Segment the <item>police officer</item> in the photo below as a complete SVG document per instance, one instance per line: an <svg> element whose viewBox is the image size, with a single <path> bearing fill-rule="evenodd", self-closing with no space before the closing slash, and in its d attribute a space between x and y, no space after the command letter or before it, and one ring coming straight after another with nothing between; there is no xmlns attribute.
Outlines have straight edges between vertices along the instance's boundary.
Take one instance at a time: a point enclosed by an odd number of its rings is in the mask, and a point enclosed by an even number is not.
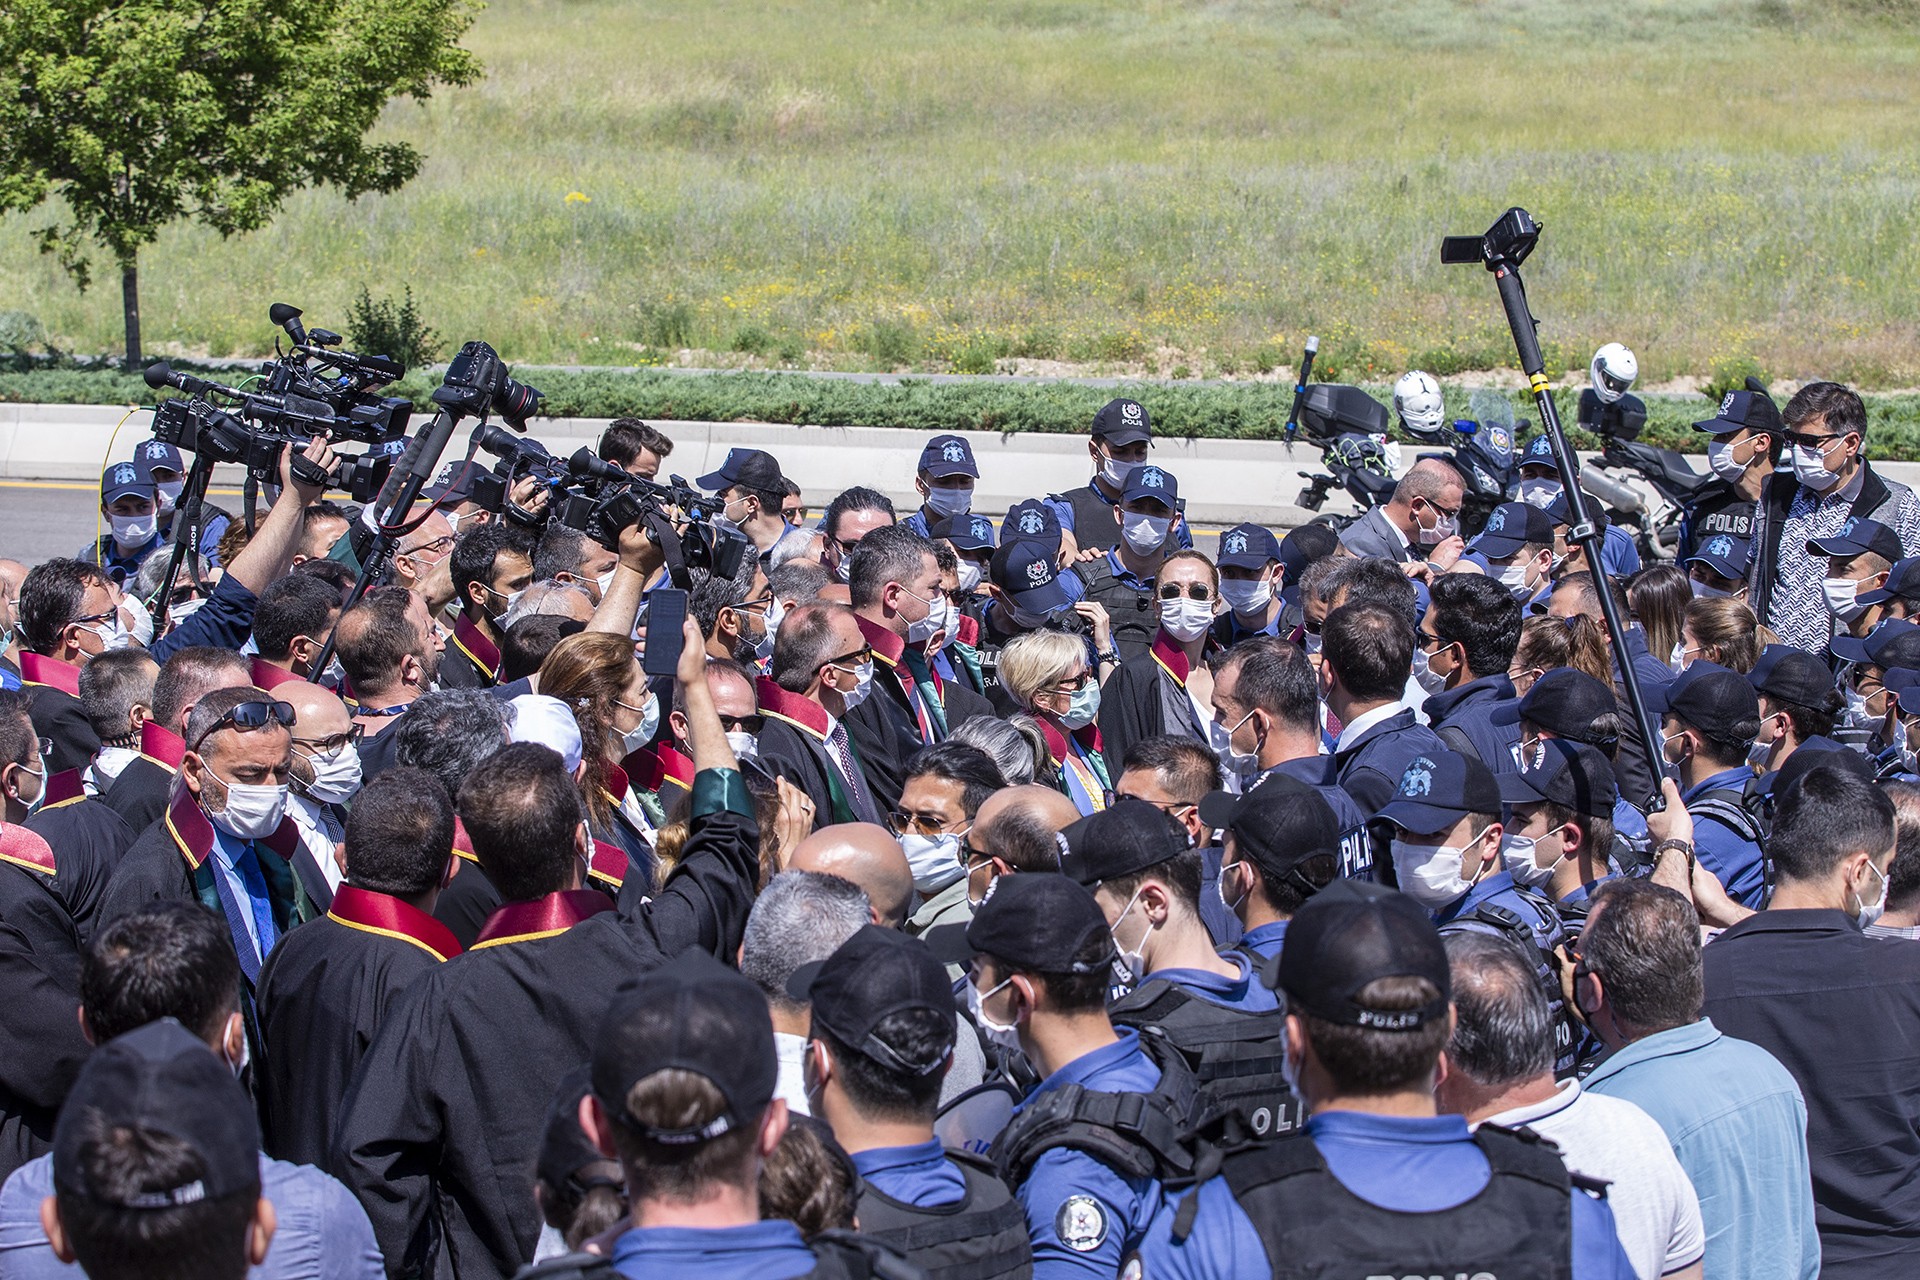
<svg viewBox="0 0 1920 1280"><path fill-rule="evenodd" d="M137 446L134 461L144 478L154 486L157 504L158 524L161 543L169 543L173 535L173 523L185 486L186 467L180 450L174 445L158 440L148 440ZM205 503L202 508L202 529L196 550L209 565L219 565L218 543L231 523L231 516L217 507Z"/></svg>
<svg viewBox="0 0 1920 1280"><path fill-rule="evenodd" d="M1726 393L1714 418L1693 423L1694 430L1708 435L1707 458L1713 477L1697 490L1681 521L1678 557L1684 562L1717 535L1752 541L1758 497L1779 460L1785 433L1779 409L1765 392L1742 390Z"/></svg>
<svg viewBox="0 0 1920 1280"><path fill-rule="evenodd" d="M1566 941L1563 926L1551 903L1536 892L1520 888L1503 864L1503 799L1499 782L1480 760L1445 751L1417 757L1408 765L1394 796L1377 816L1393 826L1392 855L1400 889L1427 908L1442 932L1475 931L1497 934L1527 949L1555 1016L1555 1073L1565 1078L1576 1065L1576 1035L1559 982L1556 953Z"/></svg>
<svg viewBox="0 0 1920 1280"><path fill-rule="evenodd" d="M1088 485L1046 498L1066 533L1072 536L1078 553L1110 550L1120 540L1120 530L1113 516L1134 469L1145 462L1151 441L1150 418L1143 404L1123 397L1105 404L1094 417L1088 449L1096 472ZM1181 549L1192 547L1190 535L1183 526L1174 533Z"/></svg>
<svg viewBox="0 0 1920 1280"><path fill-rule="evenodd" d="M1763 776L1777 772L1794 753L1806 746L1839 747L1831 738L1837 713L1844 704L1826 664L1813 655L1783 644L1767 645L1747 678L1757 695L1760 727L1747 761Z"/></svg>
<svg viewBox="0 0 1920 1280"><path fill-rule="evenodd" d="M1431 587L1431 602L1416 631L1415 675L1430 694L1423 707L1431 729L1454 751L1474 755L1497 771L1513 761L1519 733L1511 724L1494 722L1492 713L1517 697L1509 672L1521 635L1521 607L1506 587L1483 576L1463 573L1443 575Z"/></svg>
<svg viewBox="0 0 1920 1280"><path fill-rule="evenodd" d="M1519 501L1495 506L1482 530L1469 545L1465 558L1477 562L1487 575L1499 581L1518 602L1536 612L1544 612L1551 588L1549 575L1555 558L1553 522L1543 509Z"/></svg>
<svg viewBox="0 0 1920 1280"><path fill-rule="evenodd" d="M1747 576L1751 561L1751 545L1749 541L1726 534L1717 534L1705 539L1694 553L1681 559L1682 567L1687 571L1694 598L1746 598L1748 589Z"/></svg>
<svg viewBox="0 0 1920 1280"><path fill-rule="evenodd" d="M869 924L822 961L801 966L787 988L793 999L811 1004L811 1033L802 1062L809 1109L829 1124L860 1176L856 1213L861 1231L903 1252L932 1280L1008 1280L1033 1274L1025 1213L989 1163L970 1153L946 1150L935 1136L934 1123L943 1081L953 1061L956 1025L952 983L924 943L897 931Z"/></svg>
<svg viewBox="0 0 1920 1280"><path fill-rule="evenodd" d="M1756 911L1765 904L1766 888L1760 843L1761 829L1748 793L1755 776L1747 760L1759 728L1758 696L1745 676L1701 659L1688 666L1666 689L1649 691L1650 710L1662 715L1663 752L1666 763L1677 768L1683 801L1695 820L1694 852L1699 864L1718 878L1731 898Z"/></svg>
<svg viewBox="0 0 1920 1280"><path fill-rule="evenodd" d="M1911 620L1920 614L1920 556L1898 560L1891 568L1883 585L1871 590L1862 590L1857 597L1859 603L1880 612L1878 620L1891 619Z"/></svg>
<svg viewBox="0 0 1920 1280"><path fill-rule="evenodd" d="M1217 890L1222 903L1239 918L1244 930L1236 949L1261 962L1280 954L1290 920L1304 902L1332 882L1340 874L1342 833L1332 809L1314 787L1282 774L1275 774L1239 797L1225 791L1210 793L1199 806L1202 822L1221 831L1224 854Z"/></svg>
<svg viewBox="0 0 1920 1280"><path fill-rule="evenodd" d="M153 482L143 477L135 462L111 464L102 474L100 493L100 513L111 528L77 552L75 558L101 567L118 587L131 583L146 559L161 545L156 510L156 493Z"/></svg>
<svg viewBox="0 0 1920 1280"><path fill-rule="evenodd" d="M941 520L932 527L931 537L948 543L955 555L954 584L949 598L956 610L955 627L933 662L943 679L961 679L976 692L985 693L986 685L981 662L983 620L994 599L984 589L996 544L993 524L987 517L971 513Z"/></svg>
<svg viewBox="0 0 1920 1280"><path fill-rule="evenodd" d="M933 437L923 448L916 471L915 487L921 498L921 506L900 521L924 537L932 537L930 530L944 519L968 515L971 510L974 491L979 474L969 442L960 435L945 434Z"/></svg>
<svg viewBox="0 0 1920 1280"><path fill-rule="evenodd" d="M1160 611L1154 595L1156 577L1168 555L1179 549L1173 531L1182 525L1176 478L1156 465L1143 465L1132 468L1119 505L1110 515L1118 524L1122 539L1102 556L1075 566L1086 583L1086 598L1104 606L1111 622L1115 644L1123 662L1147 654L1160 627Z"/></svg>
<svg viewBox="0 0 1920 1280"><path fill-rule="evenodd" d="M1592 892L1617 872L1610 861L1613 842L1612 811L1618 799L1611 766L1600 750L1582 743L1559 739L1543 743L1535 765L1516 773L1503 773L1497 778L1509 812L1500 848L1503 866L1519 887L1542 894L1554 904L1563 922L1576 931L1583 925Z"/></svg>
<svg viewBox="0 0 1920 1280"><path fill-rule="evenodd" d="M1124 1253L1138 1246L1161 1202L1164 1178L1191 1170L1177 1137L1194 1096L1192 1082L1176 1053L1150 1059L1138 1031L1113 1027L1105 1008L1117 953L1106 919L1091 893L1061 874L1037 872L999 877L965 931L974 958L968 998L977 1025L993 1043L1023 1051L1042 1077L994 1144L994 1159L1026 1212L1037 1280L1115 1276Z"/></svg>
<svg viewBox="0 0 1920 1280"><path fill-rule="evenodd" d="M786 483L776 458L761 450L732 448L720 468L695 480L698 487L713 493L719 506L717 514L721 522L736 529L752 543L766 566L773 546L790 528L782 513Z"/></svg>
<svg viewBox="0 0 1920 1280"><path fill-rule="evenodd" d="M1625 798L1624 787L1632 785L1621 755L1626 742L1638 737L1630 731L1630 714L1622 709L1613 691L1593 677L1570 668L1558 668L1542 675L1519 702L1504 705L1496 712L1496 721L1515 723L1520 736L1513 767L1532 767L1539 763L1541 742L1559 737L1598 747L1614 765L1616 786L1623 790L1612 811L1616 835L1625 839L1633 849L1644 854L1649 844L1644 813ZM1639 765L1638 777L1646 778L1643 750L1633 758ZM1646 782L1646 795L1652 793L1652 782Z"/></svg>
<svg viewBox="0 0 1920 1280"><path fill-rule="evenodd" d="M1884 618L1883 610L1858 600L1859 595L1876 591L1887 584L1893 564L1903 559L1901 539L1895 530L1872 519L1849 517L1834 535L1807 541L1808 555L1827 557L1821 587L1827 612L1833 617L1835 633L1863 638Z"/></svg>
<svg viewBox="0 0 1920 1280"><path fill-rule="evenodd" d="M1452 1026L1449 961L1433 925L1411 899L1378 886L1341 882L1308 900L1293 921L1275 973L1287 1005L1285 1051L1289 1071L1312 1114L1303 1131L1226 1156L1219 1175L1168 1201L1138 1254L1136 1275L1152 1280L1239 1280L1251 1276L1571 1276L1573 1280L1627 1280L1634 1275L1605 1200L1576 1184L1551 1145L1491 1125L1471 1133L1462 1116L1438 1114L1433 1095L1436 1070Z"/></svg>
<svg viewBox="0 0 1920 1280"><path fill-rule="evenodd" d="M1609 576L1626 577L1638 572L1643 565L1632 536L1606 519L1603 504L1591 495L1585 495L1585 506L1589 517L1602 532L1600 571ZM1583 548L1566 536L1570 527L1570 507L1561 492L1544 508L1555 527L1555 562L1553 577L1556 582L1565 574L1588 568Z"/></svg>
<svg viewBox="0 0 1920 1280"><path fill-rule="evenodd" d="M1282 611L1282 555L1279 541L1263 526L1247 523L1222 532L1215 562L1221 577L1220 595L1227 607L1214 622L1213 639L1226 648L1246 638L1277 635Z"/></svg>

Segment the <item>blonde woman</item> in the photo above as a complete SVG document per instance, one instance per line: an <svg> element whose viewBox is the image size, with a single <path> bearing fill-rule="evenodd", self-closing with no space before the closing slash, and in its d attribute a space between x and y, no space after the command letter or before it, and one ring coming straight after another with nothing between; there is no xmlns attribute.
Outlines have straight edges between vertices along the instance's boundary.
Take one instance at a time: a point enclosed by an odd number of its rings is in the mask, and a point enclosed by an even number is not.
<svg viewBox="0 0 1920 1280"><path fill-rule="evenodd" d="M1105 809L1111 785L1096 723L1100 702L1100 685L1092 670L1085 641L1081 637L1054 630L1038 630L1019 635L1006 644L999 655L999 680L1010 698L1035 718L1046 738L1051 762L1058 774L1058 785L1084 816Z"/></svg>

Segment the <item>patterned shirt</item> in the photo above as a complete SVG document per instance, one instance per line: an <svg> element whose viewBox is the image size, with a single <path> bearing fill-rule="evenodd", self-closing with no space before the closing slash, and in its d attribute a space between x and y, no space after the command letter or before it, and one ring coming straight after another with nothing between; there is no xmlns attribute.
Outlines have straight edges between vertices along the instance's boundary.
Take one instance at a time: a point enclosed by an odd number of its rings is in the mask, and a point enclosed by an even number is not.
<svg viewBox="0 0 1920 1280"><path fill-rule="evenodd" d="M1845 522L1868 473L1864 464L1848 482L1821 496L1803 485L1797 488L1782 526L1767 623L1788 645L1818 654L1826 651L1835 632L1835 620L1825 605L1822 584L1828 569L1827 557L1808 554L1807 541L1836 535ZM1920 552L1920 500L1909 492L1889 507L1869 515L1898 532L1905 555Z"/></svg>

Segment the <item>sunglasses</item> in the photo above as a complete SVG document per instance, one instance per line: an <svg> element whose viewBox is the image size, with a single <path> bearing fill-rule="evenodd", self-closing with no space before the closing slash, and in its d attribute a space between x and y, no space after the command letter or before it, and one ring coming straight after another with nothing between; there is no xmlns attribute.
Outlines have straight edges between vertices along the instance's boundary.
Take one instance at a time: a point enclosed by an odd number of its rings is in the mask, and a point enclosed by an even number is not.
<svg viewBox="0 0 1920 1280"><path fill-rule="evenodd" d="M821 664L822 667L833 666L845 668L858 666L872 660L873 654L872 646L868 645L858 650Z"/></svg>
<svg viewBox="0 0 1920 1280"><path fill-rule="evenodd" d="M222 729L231 727L241 732L252 732L274 725L290 730L295 722L295 712L290 703L278 700L266 701L242 702L226 712L194 740L189 749L197 751L206 739Z"/></svg>
<svg viewBox="0 0 1920 1280"><path fill-rule="evenodd" d="M1158 590L1158 597L1163 600L1177 599L1183 594L1194 601L1207 602L1213 598L1213 590L1208 584L1195 582L1187 584L1183 592L1181 585L1176 583L1169 583L1161 585Z"/></svg>

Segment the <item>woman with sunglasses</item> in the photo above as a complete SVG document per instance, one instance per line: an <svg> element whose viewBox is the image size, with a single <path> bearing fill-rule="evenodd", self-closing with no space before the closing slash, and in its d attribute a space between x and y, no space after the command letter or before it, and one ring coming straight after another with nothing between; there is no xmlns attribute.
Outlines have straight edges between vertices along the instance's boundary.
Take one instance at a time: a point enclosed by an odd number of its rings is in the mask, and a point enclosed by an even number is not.
<svg viewBox="0 0 1920 1280"><path fill-rule="evenodd" d="M1104 809L1112 786L1096 721L1102 693L1084 638L1057 630L1046 629L1026 632L1010 640L1001 651L998 672L1003 689L1022 709L1031 712L1045 736L1059 789L1067 795L1084 816Z"/></svg>
<svg viewBox="0 0 1920 1280"><path fill-rule="evenodd" d="M1212 748L1225 762L1231 726L1215 724L1212 713L1212 673L1203 657L1209 648L1219 649L1209 636L1220 601L1218 572L1212 561L1199 551L1180 551L1166 559L1152 587L1158 606L1159 628L1148 652L1123 662L1104 688L1099 723L1108 759L1119 765L1133 743L1164 735L1186 736Z"/></svg>

